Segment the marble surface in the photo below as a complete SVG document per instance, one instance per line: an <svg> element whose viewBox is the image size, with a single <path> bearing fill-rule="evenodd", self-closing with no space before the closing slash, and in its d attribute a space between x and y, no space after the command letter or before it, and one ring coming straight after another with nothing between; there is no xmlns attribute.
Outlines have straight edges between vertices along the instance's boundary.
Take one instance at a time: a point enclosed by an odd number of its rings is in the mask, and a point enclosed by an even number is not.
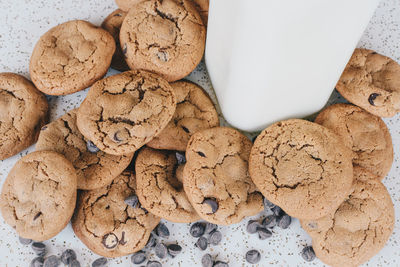
<svg viewBox="0 0 400 267"><path fill-rule="evenodd" d="M83 19L99 25L108 13L114 10L116 6L113 0L71 0L67 1L57 0L0 0L0 72L15 72L28 76L28 66L31 53L34 45L41 35L51 27L71 19ZM194 247L195 239L188 234L189 225L166 223L171 232L171 236L164 243L172 243L176 241L183 246L183 253L174 259L169 258L162 260L163 266L201 266L201 256L207 252L224 261L228 261L230 266L248 266L244 259L245 252L251 249L258 249L262 254L262 260L257 266L323 266L319 260L309 263L304 262L300 255L301 249L312 241L301 228L297 219L287 230L275 229L272 238L264 241L258 240L257 236L246 234L245 227L249 218L240 223L232 226L219 228L223 234L223 239L221 245L209 248L205 253ZM400 0L383 0L362 39L359 45L363 47L370 48L393 58L400 62ZM20 244L14 231L0 219L0 266L28 266L34 255L30 248ZM400 157L399 150L400 114L390 119L384 119L392 133L395 154L395 158L392 170L384 181L393 199L397 216L400 211ZM82 266L90 266L92 261L98 257L87 249L74 235L69 224L61 233L54 238L45 242L50 250L48 255L55 254L60 255L64 249L71 248L76 251ZM400 266L400 251L399 247L400 233L400 221L396 215L396 224L394 232L385 248L369 262L364 266ZM60 97L49 97L52 120L62 115L67 111L79 106L86 94L86 90L71 95ZM202 85L216 101L203 63L187 78ZM2 184L10 169L20 157L34 150L34 146L11 158L0 162L0 184ZM129 256L110 260L107 266L132 266ZM329 103L339 102L343 101L335 91ZM149 258L156 259L155 255L149 251ZM108 75L115 74L115 71L110 71Z"/></svg>

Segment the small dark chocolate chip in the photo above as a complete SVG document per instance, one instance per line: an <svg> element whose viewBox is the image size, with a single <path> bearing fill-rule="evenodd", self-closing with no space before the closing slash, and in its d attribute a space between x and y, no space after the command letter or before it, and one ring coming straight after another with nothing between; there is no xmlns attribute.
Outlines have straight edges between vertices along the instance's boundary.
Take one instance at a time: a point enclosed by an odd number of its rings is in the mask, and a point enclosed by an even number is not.
<svg viewBox="0 0 400 267"><path fill-rule="evenodd" d="M181 126L181 127L186 133L190 133L189 129L184 126Z"/></svg>
<svg viewBox="0 0 400 267"><path fill-rule="evenodd" d="M291 217L289 215L285 214L277 218L276 224L282 229L286 229L290 226L291 222Z"/></svg>
<svg viewBox="0 0 400 267"><path fill-rule="evenodd" d="M128 242L125 240L125 231L122 231L121 237L119 241L119 244L124 245Z"/></svg>
<svg viewBox="0 0 400 267"><path fill-rule="evenodd" d="M43 131L47 129L48 127L47 126L43 126L41 129L41 131Z"/></svg>
<svg viewBox="0 0 400 267"><path fill-rule="evenodd" d="M197 154L202 157L206 157L206 156L203 152L199 151L198 150Z"/></svg>
<svg viewBox="0 0 400 267"><path fill-rule="evenodd" d="M139 203L138 197L136 195L132 195L128 197L124 200L125 204L133 208L137 208L137 207Z"/></svg>
<svg viewBox="0 0 400 267"><path fill-rule="evenodd" d="M220 261L216 261L213 266L214 267L229 267L228 263Z"/></svg>
<svg viewBox="0 0 400 267"><path fill-rule="evenodd" d="M148 261L146 267L162 267L161 263L157 261Z"/></svg>
<svg viewBox="0 0 400 267"><path fill-rule="evenodd" d="M171 244L167 246L168 254L173 258L177 256L177 255L181 253L182 249L182 247L180 245L176 244Z"/></svg>
<svg viewBox="0 0 400 267"><path fill-rule="evenodd" d="M102 241L103 246L107 249L112 249L116 247L118 245L119 241L117 237L114 233L109 233L105 235L104 234Z"/></svg>
<svg viewBox="0 0 400 267"><path fill-rule="evenodd" d="M262 222L262 225L266 228L271 228L275 227L277 223L276 216L274 215L270 215L266 216Z"/></svg>
<svg viewBox="0 0 400 267"><path fill-rule="evenodd" d="M107 263L107 259L103 257L99 258L92 262L92 267L105 267Z"/></svg>
<svg viewBox="0 0 400 267"><path fill-rule="evenodd" d="M264 210L267 211L268 211L275 207L277 205L275 205L267 199L265 198L263 198Z"/></svg>
<svg viewBox="0 0 400 267"><path fill-rule="evenodd" d="M219 207L219 205L217 201L215 200L217 199L209 198L205 198L202 204L205 204L209 205L211 209L211 213L209 214L213 214L216 213Z"/></svg>
<svg viewBox="0 0 400 267"><path fill-rule="evenodd" d="M40 256L38 257L36 257L31 261L29 266L32 267L42 267L44 263L44 258Z"/></svg>
<svg viewBox="0 0 400 267"><path fill-rule="evenodd" d="M162 244L163 243L159 243L155 246L154 251L157 257L159 257L161 259L165 258L167 254L167 249L166 245Z"/></svg>
<svg viewBox="0 0 400 267"><path fill-rule="evenodd" d="M137 252L131 256L131 262L136 265L141 264L146 261L147 257L144 251L140 251L138 252Z"/></svg>
<svg viewBox="0 0 400 267"><path fill-rule="evenodd" d="M203 236L201 237L196 241L195 246L199 248L199 249L204 251L205 250L207 249L208 245L208 240L204 237Z"/></svg>
<svg viewBox="0 0 400 267"><path fill-rule="evenodd" d="M44 256L45 255L47 251L46 252L46 248L45 244L44 244L40 242L33 242L31 245L32 249L36 255L40 256Z"/></svg>
<svg viewBox="0 0 400 267"><path fill-rule="evenodd" d="M249 234L253 234L256 233L258 228L262 226L261 225L257 220L249 220L248 225L247 223L246 229Z"/></svg>
<svg viewBox="0 0 400 267"><path fill-rule="evenodd" d="M92 153L96 153L100 151L100 150L92 141L88 140L86 146L87 144L87 150Z"/></svg>
<svg viewBox="0 0 400 267"><path fill-rule="evenodd" d="M36 213L33 219L33 220L37 220L42 214L42 212L37 212L39 213Z"/></svg>
<svg viewBox="0 0 400 267"><path fill-rule="evenodd" d="M32 243L32 240L31 239L27 239L22 237L19 237L19 242L24 245L28 245Z"/></svg>
<svg viewBox="0 0 400 267"><path fill-rule="evenodd" d="M78 260L74 259L75 260L72 260L68 266L69 267L81 267L80 262Z"/></svg>
<svg viewBox="0 0 400 267"><path fill-rule="evenodd" d="M316 257L315 253L312 247L310 246L306 246L308 247L304 247L301 253L302 258L306 261L309 262L313 261Z"/></svg>
<svg viewBox="0 0 400 267"><path fill-rule="evenodd" d="M211 245L217 245L221 242L222 238L222 233L220 231L216 230L212 231L214 232L211 232L209 237L208 240Z"/></svg>
<svg viewBox="0 0 400 267"><path fill-rule="evenodd" d="M205 231L206 226L205 223L201 222L197 222L193 224L192 224L189 230L191 236L195 237L196 238L203 236Z"/></svg>
<svg viewBox="0 0 400 267"><path fill-rule="evenodd" d="M181 165L186 163L186 159L185 154L180 152L177 152L175 153L178 165Z"/></svg>
<svg viewBox="0 0 400 267"><path fill-rule="evenodd" d="M123 140L120 136L120 132L118 130L115 134L114 132L113 140L119 143L120 142L124 141Z"/></svg>
<svg viewBox="0 0 400 267"><path fill-rule="evenodd" d="M370 105L375 106L375 103L374 102L378 96L379 96L381 95L377 93L373 93L369 96L368 101L370 104Z"/></svg>
<svg viewBox="0 0 400 267"><path fill-rule="evenodd" d="M317 229L318 226L316 222L310 222L306 225L311 229Z"/></svg>
<svg viewBox="0 0 400 267"><path fill-rule="evenodd" d="M146 245L147 248L150 248L155 246L156 244L156 239L152 233L151 233L149 237L149 239Z"/></svg>
<svg viewBox="0 0 400 267"><path fill-rule="evenodd" d="M157 54L157 57L161 60L159 61L167 62L168 60L168 53L165 51L160 51L158 52L157 52L156 56Z"/></svg>
<svg viewBox="0 0 400 267"><path fill-rule="evenodd" d="M71 249L68 249L66 250L62 253L60 258L62 263L66 265L67 265L71 262L76 259L76 255L75 251Z"/></svg>
<svg viewBox="0 0 400 267"><path fill-rule="evenodd" d="M246 261L251 264L255 264L259 263L261 259L261 255L259 251L255 250L251 250L247 252L245 256Z"/></svg>
<svg viewBox="0 0 400 267"><path fill-rule="evenodd" d="M267 229L263 227L261 227L257 228L257 230L258 236L260 240L264 240L270 238L272 236L272 232Z"/></svg>
<svg viewBox="0 0 400 267"><path fill-rule="evenodd" d="M60 264L60 260L57 256L53 255L52 255L48 257L47 257L44 262L43 267L58 267Z"/></svg>
<svg viewBox="0 0 400 267"><path fill-rule="evenodd" d="M117 17L122 17L122 14L121 13L117 13L113 15Z"/></svg>
<svg viewBox="0 0 400 267"><path fill-rule="evenodd" d="M201 264L202 262L202 267L213 267L213 262L214 264L212 256L210 254L206 254L202 257Z"/></svg>
<svg viewBox="0 0 400 267"><path fill-rule="evenodd" d="M159 237L163 238L167 238L171 235L170 234L169 230L165 224L161 223L159 223L156 229L156 233Z"/></svg>
<svg viewBox="0 0 400 267"><path fill-rule="evenodd" d="M206 225L205 230L205 234L209 234L209 233L213 232L213 231L218 229L218 225L211 223L207 222Z"/></svg>

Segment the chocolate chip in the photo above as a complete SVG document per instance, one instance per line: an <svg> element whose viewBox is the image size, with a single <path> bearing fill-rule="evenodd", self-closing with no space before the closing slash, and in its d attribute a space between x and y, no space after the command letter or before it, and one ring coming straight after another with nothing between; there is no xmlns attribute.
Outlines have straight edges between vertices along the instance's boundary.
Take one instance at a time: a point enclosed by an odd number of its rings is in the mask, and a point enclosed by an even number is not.
<svg viewBox="0 0 400 267"><path fill-rule="evenodd" d="M139 201L137 196L136 195L132 195L124 199L125 204L133 208L137 208Z"/></svg>
<svg viewBox="0 0 400 267"><path fill-rule="evenodd" d="M92 263L92 267L105 267L105 266L107 263L107 259L103 257L97 259L93 262Z"/></svg>
<svg viewBox="0 0 400 267"><path fill-rule="evenodd" d="M60 260L57 256L53 255L52 255L48 257L47 257L44 262L43 267L58 267L60 264Z"/></svg>
<svg viewBox="0 0 400 267"><path fill-rule="evenodd" d="M76 255L75 251L71 249L68 249L66 250L62 253L60 258L62 263L65 263L63 264L67 265L71 262L76 259Z"/></svg>
<svg viewBox="0 0 400 267"><path fill-rule="evenodd" d="M261 255L259 251L255 250L251 250L247 252L245 256L246 261L251 264L255 264L259 263L261 259Z"/></svg>
<svg viewBox="0 0 400 267"><path fill-rule="evenodd" d="M203 152L199 151L198 150L197 154L202 157L206 157L206 156Z"/></svg>
<svg viewBox="0 0 400 267"><path fill-rule="evenodd" d="M192 224L189 230L191 236L195 237L196 238L203 236L206 227L205 223L201 222L197 222L193 224Z"/></svg>
<svg viewBox="0 0 400 267"><path fill-rule="evenodd" d="M262 226L261 225L257 220L249 220L248 225L247 223L246 229L249 234L253 234L256 233L258 228Z"/></svg>
<svg viewBox="0 0 400 267"><path fill-rule="evenodd" d="M200 250L204 250L203 251L207 249L208 244L208 240L204 237L201 237L196 241L195 246L196 248L197 246Z"/></svg>
<svg viewBox="0 0 400 267"><path fill-rule="evenodd" d="M156 229L156 233L159 237L163 238L167 238L171 235L170 234L169 230L165 224L161 223L159 223Z"/></svg>
<svg viewBox="0 0 400 267"><path fill-rule="evenodd" d="M39 256L43 256L45 255L47 251L46 252L46 248L45 244L44 244L40 242L33 242L31 246L33 251L34 251L35 254Z"/></svg>
<svg viewBox="0 0 400 267"><path fill-rule="evenodd" d="M181 126L181 127L186 133L190 133L189 129L184 126Z"/></svg>
<svg viewBox="0 0 400 267"><path fill-rule="evenodd" d="M229 267L228 263L220 261L218 261L214 263L213 267Z"/></svg>
<svg viewBox="0 0 400 267"><path fill-rule="evenodd" d="M182 165L186 163L186 159L185 154L180 152L176 152L175 154L177 161L178 165Z"/></svg>
<svg viewBox="0 0 400 267"><path fill-rule="evenodd" d="M121 239L119 240L119 244L124 245L127 243L125 239L125 231L122 231Z"/></svg>
<svg viewBox="0 0 400 267"><path fill-rule="evenodd" d="M120 131L116 131L118 132L114 133L113 140L119 143L123 141L124 141L124 140L121 135L121 132Z"/></svg>
<svg viewBox="0 0 400 267"><path fill-rule="evenodd" d="M266 228L271 228L275 227L277 223L276 220L276 216L274 215L268 215L267 218L266 216L262 222L262 225Z"/></svg>
<svg viewBox="0 0 400 267"><path fill-rule="evenodd" d="M42 267L44 263L44 258L39 256L40 257L36 257L31 261L29 266L32 267Z"/></svg>
<svg viewBox="0 0 400 267"><path fill-rule="evenodd" d="M160 61L167 62L168 60L168 53L165 51L158 51L156 55L157 55L157 56Z"/></svg>
<svg viewBox="0 0 400 267"><path fill-rule="evenodd" d="M117 13L113 15L117 17L122 17L122 14L121 13Z"/></svg>
<svg viewBox="0 0 400 267"><path fill-rule="evenodd" d="M374 102L378 96L379 96L381 95L377 93L373 93L369 96L368 101L370 104L370 105L375 106L375 103Z"/></svg>
<svg viewBox="0 0 400 267"><path fill-rule="evenodd" d="M286 229L290 226L291 222L291 217L289 215L285 214L277 218L276 224L281 228L284 229Z"/></svg>
<svg viewBox="0 0 400 267"><path fill-rule="evenodd" d="M127 44L125 43L122 50L123 53L126 57L127 49Z"/></svg>
<svg viewBox="0 0 400 267"><path fill-rule="evenodd" d="M210 235L208 239L209 243L212 245L217 245L221 242L222 238L222 235L220 231L216 230L214 230Z"/></svg>
<svg viewBox="0 0 400 267"><path fill-rule="evenodd" d="M311 222L306 225L311 229L316 229L318 227L316 222Z"/></svg>
<svg viewBox="0 0 400 267"><path fill-rule="evenodd" d="M208 234L218 229L218 225L211 223L207 222L205 228L205 233Z"/></svg>
<svg viewBox="0 0 400 267"><path fill-rule="evenodd" d="M32 243L32 240L31 239L27 239L22 237L19 237L19 242L24 245L28 245Z"/></svg>
<svg viewBox="0 0 400 267"><path fill-rule="evenodd" d="M136 253L131 256L131 262L134 264L139 265L137 264L142 264L147 258L147 257L144 251L140 251Z"/></svg>
<svg viewBox="0 0 400 267"><path fill-rule="evenodd" d="M167 248L164 244L160 243L155 246L154 251L157 257L159 257L161 259L165 258L167 254Z"/></svg>
<svg viewBox="0 0 400 267"><path fill-rule="evenodd" d="M41 129L41 131L43 131L47 129L48 128L47 125L45 127L44 125Z"/></svg>
<svg viewBox="0 0 400 267"><path fill-rule="evenodd" d="M210 254L206 254L202 257L201 264L202 262L202 267L213 267L213 260L211 255Z"/></svg>
<svg viewBox="0 0 400 267"><path fill-rule="evenodd" d="M78 260L74 259L75 260L72 260L68 266L69 267L81 267L80 262Z"/></svg>
<svg viewBox="0 0 400 267"><path fill-rule="evenodd" d="M265 198L263 198L264 209L267 211L268 211L275 207L277 205L275 205L267 199Z"/></svg>
<svg viewBox="0 0 400 267"><path fill-rule="evenodd" d="M309 262L313 261L316 257L315 253L312 247L310 246L306 246L308 247L304 247L301 253L302 258L306 261Z"/></svg>
<svg viewBox="0 0 400 267"><path fill-rule="evenodd" d="M87 144L87 150L92 153L96 153L100 151L100 149L95 145L94 144L92 141L88 140L86 146Z"/></svg>
<svg viewBox="0 0 400 267"><path fill-rule="evenodd" d="M168 254L173 258L177 256L177 255L181 253L182 249L182 247L180 245L176 244L171 244L167 246Z"/></svg>
<svg viewBox="0 0 400 267"><path fill-rule="evenodd" d="M147 265L145 266L148 267L162 267L161 263L157 261L148 261Z"/></svg>
<svg viewBox="0 0 400 267"><path fill-rule="evenodd" d="M103 246L108 249L112 249L116 247L118 245L119 241L117 237L114 233L109 233L105 235L104 234L102 241Z"/></svg>
<svg viewBox="0 0 400 267"><path fill-rule="evenodd" d="M156 244L156 239L152 233L151 233L149 237L149 239L146 245L146 247L150 248L155 246Z"/></svg>
<svg viewBox="0 0 400 267"><path fill-rule="evenodd" d="M265 228L261 227L257 228L257 230L258 236L260 240L264 240L270 238L272 236L272 232Z"/></svg>
<svg viewBox="0 0 400 267"><path fill-rule="evenodd" d="M36 213L33 219L34 221L38 219L42 214L42 212L37 212L39 213Z"/></svg>
<svg viewBox="0 0 400 267"><path fill-rule="evenodd" d="M206 204L210 206L211 208L211 214L212 214L216 213L219 207L218 202L217 203L216 199L211 198L208 198L204 199L204 200L202 204Z"/></svg>

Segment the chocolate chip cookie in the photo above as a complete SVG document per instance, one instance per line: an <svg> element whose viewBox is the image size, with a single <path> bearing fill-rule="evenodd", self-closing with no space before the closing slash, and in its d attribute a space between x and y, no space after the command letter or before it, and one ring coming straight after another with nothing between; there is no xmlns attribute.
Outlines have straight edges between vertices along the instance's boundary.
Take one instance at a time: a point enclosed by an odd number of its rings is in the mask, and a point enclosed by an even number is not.
<svg viewBox="0 0 400 267"><path fill-rule="evenodd" d="M116 49L111 62L111 67L117 70L122 71L126 71L130 69L126 63L125 59L119 40L119 36L120 30L122 23L126 16L127 12L120 9L117 9L105 18L101 26L112 35L116 43Z"/></svg>
<svg viewBox="0 0 400 267"><path fill-rule="evenodd" d="M78 112L77 119L77 124L80 131L87 139L92 141L99 149L107 153L115 155L121 155L133 153L145 144L149 142L163 130L171 119L175 111L176 105L176 99L172 89L168 82L157 75L143 71L129 71L106 78L94 84L89 91L87 97L81 105Z"/></svg>
<svg viewBox="0 0 400 267"><path fill-rule="evenodd" d="M172 150L185 151L188 142L191 136L196 132L205 129L219 126L219 120L218 115L213 103L206 92L200 86L188 81L178 81L171 84L177 100L177 106L173 117L167 126L160 134L147 144L150 147L157 149L167 149Z"/></svg>
<svg viewBox="0 0 400 267"><path fill-rule="evenodd" d="M11 73L0 73L0 161L12 156L23 150L31 145L37 140L40 129L48 121L48 104L44 95L37 90L31 82L22 76Z"/></svg>
<svg viewBox="0 0 400 267"><path fill-rule="evenodd" d="M192 0L196 7L200 15L205 26L207 27L208 21L209 2L209 0Z"/></svg>
<svg viewBox="0 0 400 267"><path fill-rule="evenodd" d="M52 151L41 151L31 153L19 160L11 170L6 179L3 186L1 196L0 207L2 215L7 224L14 228L20 237L41 241L49 239L58 234L69 222L74 210L76 200L77 186L77 179L74 167L64 156Z"/></svg>
<svg viewBox="0 0 400 267"><path fill-rule="evenodd" d="M335 88L350 102L360 107L377 116L384 117L391 117L400 111L400 65L396 62L388 57L379 54L371 50L365 49L356 49L350 61Z"/></svg>
<svg viewBox="0 0 400 267"><path fill-rule="evenodd" d="M174 1L176 0L150 0L139 3L129 11L122 25L120 35L120 40L123 51L125 52L126 60L131 69L141 69L150 71L160 75L170 82L181 79L193 71L200 61L204 53L206 31L200 16L193 4L190 0Z"/></svg>
<svg viewBox="0 0 400 267"><path fill-rule="evenodd" d="M120 9L126 12L128 12L131 8L132 7L138 3L145 1L146 0L115 0L116 3Z"/></svg>
<svg viewBox="0 0 400 267"><path fill-rule="evenodd" d="M137 194L143 207L152 213L162 218L172 222L183 223L187 223L196 221L200 219L196 212L190 203L183 188L182 182L179 180L177 172L179 165L176 156L176 152L170 151L160 151L149 148L145 148L139 152L136 162Z"/></svg>
<svg viewBox="0 0 400 267"><path fill-rule="evenodd" d="M78 189L87 190L91 190L102 187L112 182L112 180L126 169L132 160L133 154L119 156L107 154L98 149L91 141L86 139L78 130L76 123L77 110L74 109L61 117L42 128L36 146L36 150L48 150L55 151L65 156L74 166L77 172L78 184Z"/></svg>
<svg viewBox="0 0 400 267"><path fill-rule="evenodd" d="M355 180L352 192L346 201L341 204L339 208L332 213L324 217L317 220L303 221L301 223L303 227L311 236L313 240L313 248L318 258L326 264L333 266L358 266L367 261L380 251L385 245L393 231L394 225L394 208L390 196L385 187L379 180L373 179L373 175L369 178L364 177L360 180L355 171ZM365 172L362 176L369 176Z"/></svg>
<svg viewBox="0 0 400 267"><path fill-rule="evenodd" d="M393 146L390 133L386 125L381 118L371 114L360 108L352 105L344 104L336 104L327 108L320 113L315 120L316 123L328 128L339 135L343 143L354 152L353 164L364 168L378 176L382 179L388 174L393 162Z"/></svg>
<svg viewBox="0 0 400 267"><path fill-rule="evenodd" d="M84 89L90 86L105 75L109 67L116 47L114 39L107 31L97 27L88 22L80 20L74 20L59 25L51 29L40 38L35 47L31 57L29 70L33 82L40 91L50 95L61 95L70 94Z"/></svg>
<svg viewBox="0 0 400 267"><path fill-rule="evenodd" d="M258 188L268 200L282 208L285 212L291 216L303 219L315 219L323 217L336 209L345 199L349 195L353 179L352 152L344 145L339 137L328 129L317 124L303 120L294 119L276 123L264 130L256 139L250 155L249 168L251 177Z"/></svg>
<svg viewBox="0 0 400 267"><path fill-rule="evenodd" d="M184 186L185 191L190 201L200 217L212 223L224 225L234 224L240 222L244 217L254 215L263 210L263 201L262 196L257 190L249 175L248 168L248 159L252 144L250 140L239 132L231 128L219 127L196 132L189 141L186 153L187 162L183 172Z"/></svg>
<svg viewBox="0 0 400 267"><path fill-rule="evenodd" d="M72 219L72 228L79 239L91 250L97 254L106 257L118 257L130 254L140 250L145 246L153 229L159 224L160 219L140 207L140 205L130 206L126 203L128 198L136 195L136 181L134 175L129 172L124 172L113 180L111 184L96 190L82 192L79 198L76 211Z"/></svg>

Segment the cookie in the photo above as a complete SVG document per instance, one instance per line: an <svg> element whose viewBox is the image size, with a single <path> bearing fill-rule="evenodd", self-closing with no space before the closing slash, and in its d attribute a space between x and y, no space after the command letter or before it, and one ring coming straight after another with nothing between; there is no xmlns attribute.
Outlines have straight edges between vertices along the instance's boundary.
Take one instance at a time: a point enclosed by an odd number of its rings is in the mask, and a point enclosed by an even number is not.
<svg viewBox="0 0 400 267"><path fill-rule="evenodd" d="M0 209L5 222L15 229L19 236L37 241L42 241L50 239L59 233L69 222L75 207L77 188L77 179L74 167L64 156L52 151L32 152L18 161L11 170L4 183L1 194Z"/></svg>
<svg viewBox="0 0 400 267"><path fill-rule="evenodd" d="M97 27L88 22L80 20L72 20L54 27L44 34L37 43L34 49L31 57L29 69L31 78L33 82L40 91L50 95L64 95L73 93L84 89L90 86L105 75L109 67L116 47L114 39L107 31Z"/></svg>
<svg viewBox="0 0 400 267"><path fill-rule="evenodd" d="M150 141L164 129L171 119L175 111L176 105L176 98L170 85L158 75L143 71L129 71L106 78L94 84L89 91L87 97L81 105L78 112L77 121L78 128L85 137L90 140L101 150L107 153L117 155L131 154Z"/></svg>
<svg viewBox="0 0 400 267"><path fill-rule="evenodd" d="M257 190L249 175L248 168L248 159L252 144L250 140L239 132L231 128L219 127L196 132L189 141L186 153L187 161L183 173L184 189L190 201L200 217L209 222L217 224L226 225L234 224L240 222L244 217L254 215L263 210L263 201L262 196Z"/></svg>
<svg viewBox="0 0 400 267"><path fill-rule="evenodd" d="M381 118L371 114L360 108L352 105L344 104L336 104L327 108L320 113L315 120L316 123L328 128L339 135L343 143L354 152L353 164L364 168L378 176L382 179L388 174L393 162L393 146L390 133L386 125Z"/></svg>
<svg viewBox="0 0 400 267"><path fill-rule="evenodd" d="M341 95L350 102L360 107L377 116L384 117L391 117L400 111L400 65L396 62L388 57L378 54L372 50L362 49L356 49L354 53L335 88L341 93Z"/></svg>
<svg viewBox="0 0 400 267"><path fill-rule="evenodd" d="M317 124L303 120L294 119L276 123L265 129L257 138L251 151L249 163L249 170L252 179L262 194L270 201L281 208L290 216L302 219L315 219L323 217L336 209L350 193L353 179L352 152L344 145L339 137L328 129Z"/></svg>
<svg viewBox="0 0 400 267"><path fill-rule="evenodd" d="M65 156L74 166L76 170L78 181L78 189L87 190L91 190L102 187L109 184L116 177L126 169L132 160L133 154L119 156L107 154L101 151L96 147L79 132L76 123L77 110L74 109L61 117L42 128L36 146L36 150L48 150L55 151Z"/></svg>
<svg viewBox="0 0 400 267"><path fill-rule="evenodd" d="M371 176L368 178L364 177L361 179L356 175L352 192L346 201L341 204L340 207L330 214L317 220L305 221L301 222L303 228L311 235L313 242L313 248L318 258L326 264L333 266L358 266L367 261L375 255L384 247L390 236L394 227L394 209L390 196L385 187L379 180L373 178L373 174L367 174L365 170L363 176ZM356 167L360 172L364 169Z"/></svg>
<svg viewBox="0 0 400 267"><path fill-rule="evenodd" d="M146 245L152 231L159 223L160 219L140 207L140 203L135 207L129 206L125 203L125 199L135 194L136 183L135 176L129 172L124 172L113 180L111 184L96 190L88 191L83 191L79 197L76 210L72 220L72 227L77 237L91 250L97 254L106 257L118 257L128 255L140 250Z"/></svg>
<svg viewBox="0 0 400 267"><path fill-rule="evenodd" d="M188 142L191 136L196 132L205 129L219 126L219 120L217 112L212 101L204 90L194 83L187 81L179 81L171 84L177 100L177 106L174 116L166 127L160 134L147 144L150 147L157 149L163 149L185 151Z"/></svg>
<svg viewBox="0 0 400 267"><path fill-rule="evenodd" d="M0 160L3 160L14 155L30 146L37 140L39 132L42 126L48 122L48 104L45 96L36 89L32 83L22 76L11 73L0 73Z"/></svg>
<svg viewBox="0 0 400 267"><path fill-rule="evenodd" d="M190 203L183 188L182 182L177 178L182 175L176 174L179 166L176 156L176 153L172 151L160 151L149 148L145 148L139 152L136 162L137 194L142 205L146 209L157 216L172 222L181 223L187 223L194 222L200 219L196 212Z"/></svg>
<svg viewBox="0 0 400 267"><path fill-rule="evenodd" d="M126 63L125 59L119 40L119 36L120 30L122 23L126 16L127 12L120 9L117 9L105 18L101 26L104 29L110 33L113 37L116 43L116 49L111 62L111 67L117 70L122 71L126 71L130 69Z"/></svg>
<svg viewBox="0 0 400 267"><path fill-rule="evenodd" d="M209 1L210 0L192 0L192 1L197 9L200 15L205 26L207 27L208 21L209 2Z"/></svg>
<svg viewBox="0 0 400 267"><path fill-rule="evenodd" d="M131 7L137 4L138 3L145 1L146 0L115 0L116 3L119 8L124 11L127 12L131 9Z"/></svg>
<svg viewBox="0 0 400 267"><path fill-rule="evenodd" d="M200 16L193 4L190 0L184 0L180 1L172 0L150 0L139 3L129 11L122 25L120 33L120 42L125 55L128 66L132 69L140 69L147 70L160 75L169 82L176 81L184 77L194 70L202 58L204 52L206 31Z"/></svg>

